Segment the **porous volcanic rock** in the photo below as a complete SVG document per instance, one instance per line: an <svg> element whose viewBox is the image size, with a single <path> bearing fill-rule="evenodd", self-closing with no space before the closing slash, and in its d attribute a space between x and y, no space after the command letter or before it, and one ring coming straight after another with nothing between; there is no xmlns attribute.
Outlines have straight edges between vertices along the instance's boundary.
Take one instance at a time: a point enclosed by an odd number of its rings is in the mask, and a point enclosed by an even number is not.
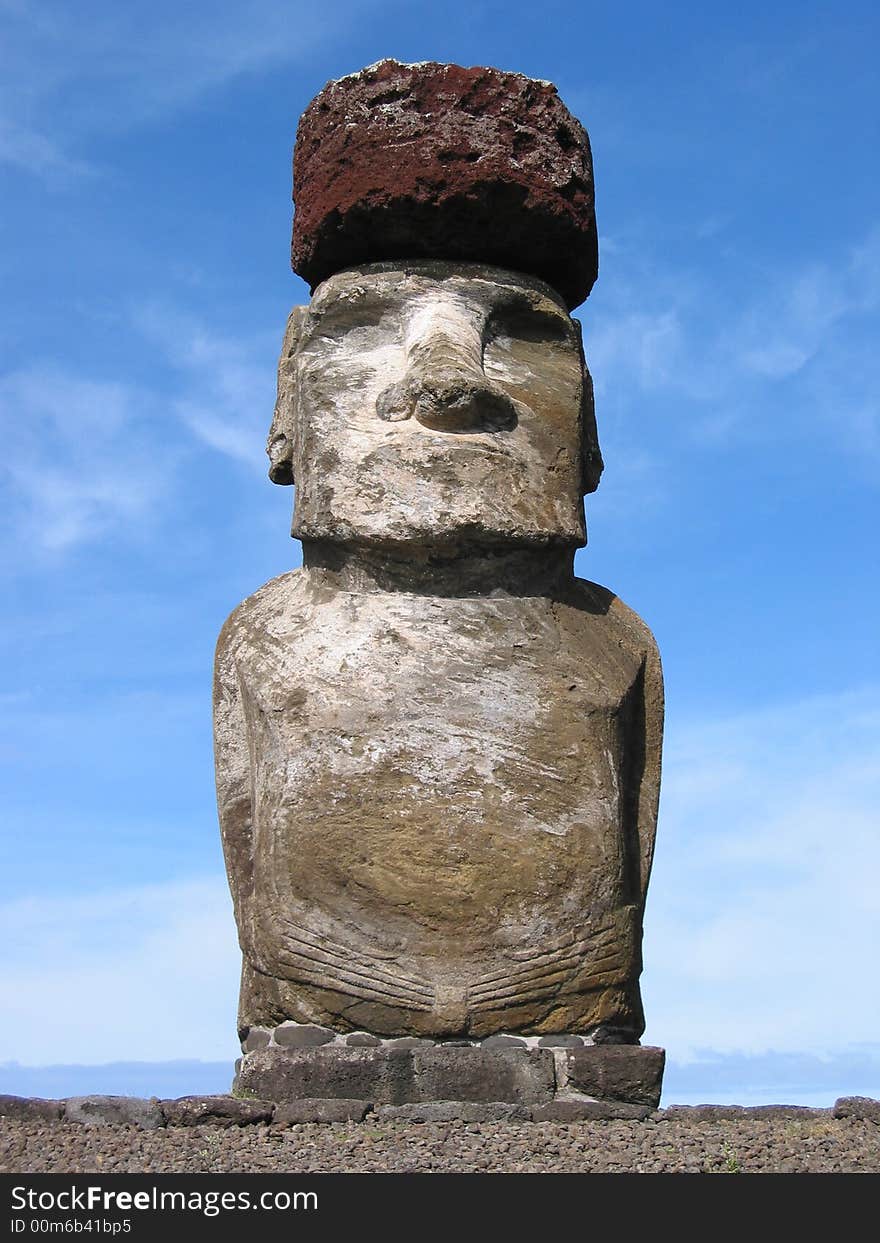
<svg viewBox="0 0 880 1243"><path fill-rule="evenodd" d="M568 1086L584 1094L604 1100L619 1101L656 1108L659 1103L666 1051L652 1046L600 1045L564 1050L565 1069Z"/></svg>
<svg viewBox="0 0 880 1243"><path fill-rule="evenodd" d="M160 1102L167 1126L191 1127L206 1125L225 1127L230 1126L242 1126L271 1121L275 1105L269 1101L240 1099L227 1095L198 1096L194 1095L175 1099L165 1099Z"/></svg>
<svg viewBox="0 0 880 1243"><path fill-rule="evenodd" d="M337 1099L369 1101L379 1104L417 1104L454 1100L484 1103L542 1104L552 1099L554 1087L553 1054L548 1050L459 1048L373 1049L331 1045L312 1049L265 1049L250 1055L244 1062L238 1079L238 1091L282 1104L304 1099Z"/></svg>
<svg viewBox="0 0 880 1243"><path fill-rule="evenodd" d="M553 84L497 69L430 62L411 65L389 59L326 85L307 108L298 127L294 159L293 269L314 288L328 276L357 263L416 258L476 261L537 275L553 286L572 309L587 297L598 273L592 158L587 133L561 101Z"/></svg>

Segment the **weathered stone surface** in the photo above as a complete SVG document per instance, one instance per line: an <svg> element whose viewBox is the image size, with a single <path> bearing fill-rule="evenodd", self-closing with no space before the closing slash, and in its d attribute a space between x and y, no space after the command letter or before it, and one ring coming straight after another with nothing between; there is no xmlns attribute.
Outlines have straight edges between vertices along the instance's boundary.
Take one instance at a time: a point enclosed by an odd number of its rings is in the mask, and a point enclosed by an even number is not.
<svg viewBox="0 0 880 1243"><path fill-rule="evenodd" d="M158 1129L165 1125L165 1116L157 1098L146 1099L124 1096L100 1095L70 1097L65 1101L64 1117L65 1121L87 1126L132 1125L147 1130Z"/></svg>
<svg viewBox="0 0 880 1243"><path fill-rule="evenodd" d="M413 1083L412 1053L404 1050L388 1053L380 1049L354 1048L333 1045L309 1050L286 1050L270 1048L248 1056L240 1071L237 1090L282 1103L303 1099L354 1099L392 1102L412 1099Z"/></svg>
<svg viewBox="0 0 880 1243"><path fill-rule="evenodd" d="M693 1122L721 1122L753 1119L757 1121L777 1120L818 1119L829 1116L830 1110L792 1105L768 1105L752 1106L702 1104L693 1106L681 1105L671 1105L657 1115L658 1120Z"/></svg>
<svg viewBox="0 0 880 1243"><path fill-rule="evenodd" d="M381 1045L381 1039L369 1033L363 1032L354 1032L348 1034L345 1039L345 1044L350 1047L369 1048L375 1048Z"/></svg>
<svg viewBox="0 0 880 1243"><path fill-rule="evenodd" d="M662 720L662 683L656 646L645 625L608 590L573 577L573 552L585 542L583 495L597 487L601 470L590 381L578 328L538 248L501 260L491 246L515 225L511 209L482 229L479 250L447 258L422 229L428 250L394 257L369 248L344 270L302 267L318 281L310 305L292 312L284 339L269 450L273 481L296 484L292 533L303 542L303 569L268 583L236 609L220 635L215 670L215 736L220 827L244 956L238 1030L290 1023L396 1039L478 1040L500 1032L537 1038L566 1033L635 1044L644 1027L639 988L642 919L656 824ZM393 196L405 185L386 176L399 133L423 141L424 101L436 106L454 88L470 133L486 121L476 160L454 147L443 111L433 118L429 149L449 175L423 198L438 219L457 195L479 206L483 172L513 184L498 164L505 134L524 173L520 224L545 212L544 176L574 206L580 229L593 227L585 139L548 123L558 102L552 88L494 72L389 66L332 86L304 120L298 154L298 227L316 253L331 216L336 244L356 236L364 220L391 219ZM244 1058L238 1088L279 1099L339 1096L391 1104L455 1097L480 1101L550 1099L554 1062L580 1050L324 1046L279 1063L274 1044ZM381 131L377 184L395 192L373 198L356 163ZM561 178L554 141L580 166ZM428 1058L474 1054L453 1069ZM526 140L533 122L551 146ZM345 183L353 202L330 202Z"/></svg>
<svg viewBox="0 0 880 1243"><path fill-rule="evenodd" d="M511 1036L504 1034L497 1034L484 1039L481 1043L481 1048L489 1050L500 1048L527 1048L526 1041L518 1037Z"/></svg>
<svg viewBox="0 0 880 1243"><path fill-rule="evenodd" d="M278 1103L307 1098L347 1098L387 1104L420 1103L439 1100L526 1103L540 1102L552 1098L554 1083L553 1055L547 1051L439 1047L408 1050L348 1048L336 1045L308 1050L285 1050L270 1048L248 1056L239 1075L239 1090Z"/></svg>
<svg viewBox="0 0 880 1243"><path fill-rule="evenodd" d="M386 1042L385 1047L389 1049L411 1049L433 1047L435 1042L429 1039L409 1036L390 1039Z"/></svg>
<svg viewBox="0 0 880 1243"><path fill-rule="evenodd" d="M417 1123L520 1121L528 1121L532 1113L527 1106L501 1102L476 1103L457 1100L395 1105L380 1105L376 1111L376 1121L395 1121Z"/></svg>
<svg viewBox="0 0 880 1243"><path fill-rule="evenodd" d="M165 1099L160 1102L166 1123L170 1126L187 1127L204 1125L225 1126L241 1126L270 1121L273 1114L274 1104L263 1100L245 1099L227 1095L216 1095L198 1096L193 1095L175 1099Z"/></svg>
<svg viewBox="0 0 880 1243"><path fill-rule="evenodd" d="M563 1054L567 1086L588 1096L656 1107L659 1103L665 1059L665 1050L649 1046L626 1046L604 1045L565 1050Z"/></svg>
<svg viewBox="0 0 880 1243"><path fill-rule="evenodd" d="M624 1045L637 1044L638 1040L634 1036L631 1028L614 1026L609 1024L601 1024L587 1032L591 1042L596 1045Z"/></svg>
<svg viewBox="0 0 880 1243"><path fill-rule="evenodd" d="M271 478L280 483L298 482L292 534L304 540L395 545L406 558L419 562L419 548L458 554L466 547L581 546L585 537L581 494L595 490L603 468L595 426L592 384L583 359L580 324L568 315L555 292L540 280L485 265L424 261L407 265L371 264L335 275L321 285L307 308L296 308L288 321L278 373L278 398L268 445Z"/></svg>
<svg viewBox="0 0 880 1243"><path fill-rule="evenodd" d="M541 1037L538 1041L538 1048L578 1048L584 1046L584 1041L582 1037L574 1034L556 1034Z"/></svg>
<svg viewBox="0 0 880 1243"><path fill-rule="evenodd" d="M298 128L294 160L295 213L292 248L293 269L314 287L336 271L365 262L424 258L484 262L538 275L556 288L571 309L586 298L596 278L598 265L591 152L586 131L561 102L554 85L490 68L431 63L409 65L388 60L327 85L306 109Z"/></svg>
<svg viewBox="0 0 880 1243"><path fill-rule="evenodd" d="M581 1100L562 1097L545 1104L532 1107L531 1117L534 1122L567 1122L590 1121L631 1120L640 1121L650 1116L653 1111L650 1106L607 1101Z"/></svg>
<svg viewBox="0 0 880 1243"><path fill-rule="evenodd" d="M251 1027L242 1043L242 1052L247 1053L252 1052L265 1047L270 1043L272 1033L270 1029L263 1027Z"/></svg>
<svg viewBox="0 0 880 1243"><path fill-rule="evenodd" d="M24 1097L12 1095L0 1094L0 1118L7 1118L25 1121L55 1121L61 1117L64 1109L64 1102L60 1100Z"/></svg>
<svg viewBox="0 0 880 1243"><path fill-rule="evenodd" d="M312 1098L286 1102L276 1107L273 1122L275 1126L284 1127L306 1123L330 1123L361 1122L372 1109L371 1101L339 1098Z"/></svg>
<svg viewBox="0 0 880 1243"><path fill-rule="evenodd" d="M310 1048L325 1045L332 1041L335 1037L335 1033L332 1029L312 1024L301 1024L290 1022L285 1022L274 1029L274 1037L276 1044L285 1048Z"/></svg>
<svg viewBox="0 0 880 1243"><path fill-rule="evenodd" d="M347 273L325 282L287 344L271 446L275 470L287 461L297 481L294 531L303 539L305 569L270 582L235 611L219 639L215 693L218 794L226 853L245 958L240 1026L270 1025L283 1017L392 1036L479 1037L503 1030L537 1034L617 1026L637 1037L644 1027L639 996L641 911L652 855L658 788L662 690L656 647L644 625L610 592L572 577L572 550L583 538L587 380L573 323L547 289L498 271L427 264ZM512 403L515 425L480 430L486 386ZM389 386L415 402L409 418L382 403ZM444 431L445 376L453 375L455 422Z"/></svg>
<svg viewBox="0 0 880 1243"><path fill-rule="evenodd" d="M417 1101L446 1100L466 1100L484 1102L514 1102L529 1103L549 1098L553 1092L555 1080L552 1054L536 1050L465 1048L440 1048L413 1052Z"/></svg>
<svg viewBox="0 0 880 1243"><path fill-rule="evenodd" d="M880 1100L864 1097L844 1097L837 1099L833 1108L833 1115L837 1118L846 1118L870 1120L880 1122Z"/></svg>

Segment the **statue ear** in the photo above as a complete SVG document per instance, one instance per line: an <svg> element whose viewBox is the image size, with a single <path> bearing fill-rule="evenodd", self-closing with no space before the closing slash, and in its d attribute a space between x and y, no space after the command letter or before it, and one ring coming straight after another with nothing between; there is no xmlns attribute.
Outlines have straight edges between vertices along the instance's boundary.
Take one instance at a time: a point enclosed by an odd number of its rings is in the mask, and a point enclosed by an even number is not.
<svg viewBox="0 0 880 1243"><path fill-rule="evenodd" d="M592 377L585 363L583 370L583 389L581 422L582 428L582 494L593 493L598 487L604 468L604 464L598 440Z"/></svg>
<svg viewBox="0 0 880 1243"><path fill-rule="evenodd" d="M294 484L294 448L296 387L295 383L294 360L298 350L301 332L308 312L308 306L298 306L293 308L288 318L277 373L277 397L266 450L270 460L269 477L272 482L283 485Z"/></svg>
<svg viewBox="0 0 880 1243"><path fill-rule="evenodd" d="M595 413L594 393L592 378L585 360L582 342L582 329L579 320L573 320L577 326L580 345L582 369L582 391L580 417L581 441L581 489L582 495L594 492L597 488L604 468L604 464L599 444Z"/></svg>

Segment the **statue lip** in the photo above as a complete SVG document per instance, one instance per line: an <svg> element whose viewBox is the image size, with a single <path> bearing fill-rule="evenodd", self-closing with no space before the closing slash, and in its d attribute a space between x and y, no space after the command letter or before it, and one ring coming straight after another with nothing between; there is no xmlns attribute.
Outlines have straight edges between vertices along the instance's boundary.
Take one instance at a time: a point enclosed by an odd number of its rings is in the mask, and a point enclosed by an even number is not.
<svg viewBox="0 0 880 1243"><path fill-rule="evenodd" d="M381 452L381 448L394 448L404 442L410 451L417 447L425 451L425 456L433 460L447 452L457 455L462 452L480 453L514 460L517 456L505 440L503 433L464 429L441 430L419 422L419 430L405 440L396 427L387 431L382 445L368 455L365 461L373 460L377 451Z"/></svg>

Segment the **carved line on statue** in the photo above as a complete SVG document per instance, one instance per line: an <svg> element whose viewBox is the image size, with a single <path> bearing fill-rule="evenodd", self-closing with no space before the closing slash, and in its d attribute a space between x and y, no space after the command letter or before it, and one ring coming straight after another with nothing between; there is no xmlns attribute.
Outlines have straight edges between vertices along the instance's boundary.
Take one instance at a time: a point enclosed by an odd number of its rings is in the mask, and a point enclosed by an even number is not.
<svg viewBox="0 0 880 1243"><path fill-rule="evenodd" d="M333 964L332 973L319 970L327 965L307 955L293 951L278 951L277 961L293 974L286 978L296 981L315 984L320 988L409 1009L429 1011L433 1008L433 993L430 1002L418 994L410 994L400 989L384 988L378 983L364 983L363 978Z"/></svg>
<svg viewBox="0 0 880 1243"><path fill-rule="evenodd" d="M310 938L288 920L283 920L286 930L286 946L278 955L280 960L298 971L303 979L309 978L324 987L385 1001L391 1001L409 1008L431 1010L434 1002L434 989L430 984L416 977L401 977L376 966L374 961L347 948L337 947L322 939L318 945L312 944ZM340 983L345 983L346 989L340 989Z"/></svg>
<svg viewBox="0 0 880 1243"><path fill-rule="evenodd" d="M554 967L570 958L581 956L589 947L603 949L607 943L607 937L597 944L589 938L572 942L556 950L540 952L524 962L520 955L520 965L510 968L496 969L480 976L474 985L473 989L480 989L490 986L494 983L503 983L526 977L544 967Z"/></svg>
<svg viewBox="0 0 880 1243"><path fill-rule="evenodd" d="M348 946L343 946L326 938L302 929L286 918L283 922L294 940L328 957L341 959L344 966L366 970L373 976L384 976L387 982L396 984L401 979L400 975L376 964L376 960L384 955L366 955ZM421 977L405 977L414 989L430 994L432 990L428 982Z"/></svg>
<svg viewBox="0 0 880 1243"><path fill-rule="evenodd" d="M515 1002L519 1004L546 996L559 990L561 985L588 962L591 975L605 975L613 971L626 971L625 957L613 942L614 923L610 920L592 936L568 942L564 945L538 954L530 961L511 969L497 969L482 976L470 989L469 1000L475 1010L493 1009L500 1003ZM588 958L590 949L594 955Z"/></svg>
<svg viewBox="0 0 880 1243"><path fill-rule="evenodd" d="M313 984L323 989L366 1000L374 1001L411 1010L428 1011L433 1010L433 1004L373 988L368 987L345 979L345 973L341 972L331 977L309 970L301 965L293 956L282 955L278 959L296 970L296 975L290 978L300 982Z"/></svg>
<svg viewBox="0 0 880 1243"><path fill-rule="evenodd" d="M279 953L279 960L294 971L301 981L360 998L422 1011L435 1010L437 997L433 988L418 979L395 976L380 968L369 958L323 941L316 946L287 920L283 923L294 932L286 949ZM613 932L609 924L593 937L579 940L542 954L516 968L495 971L479 978L467 991L467 1007L478 1012L540 999L556 994L572 975L583 972L585 956L589 949L602 950ZM597 984L608 982L613 973L625 972L627 965L619 949L612 946L610 952L600 953L589 962L589 973Z"/></svg>
<svg viewBox="0 0 880 1243"><path fill-rule="evenodd" d="M524 971L518 974L511 973L506 980L501 978L474 986L471 990L471 998L485 1000L501 996L515 991L522 986L534 984L557 977L557 973L566 972L582 964L581 955L586 952L587 946L584 942L581 946L574 946L569 955L541 965L528 972ZM607 970L614 966L620 956L618 951L613 951L590 961L590 969Z"/></svg>
<svg viewBox="0 0 880 1243"><path fill-rule="evenodd" d="M583 963L574 955L531 976L520 978L506 985L498 984L494 989L470 990L469 999L473 1008L479 1010L494 1009L501 1003L515 1002L520 1004L537 996L544 996L549 991L556 992L565 981L571 978L572 973L583 968ZM613 953L590 963L589 968L591 975L604 977L623 966L619 953Z"/></svg>

